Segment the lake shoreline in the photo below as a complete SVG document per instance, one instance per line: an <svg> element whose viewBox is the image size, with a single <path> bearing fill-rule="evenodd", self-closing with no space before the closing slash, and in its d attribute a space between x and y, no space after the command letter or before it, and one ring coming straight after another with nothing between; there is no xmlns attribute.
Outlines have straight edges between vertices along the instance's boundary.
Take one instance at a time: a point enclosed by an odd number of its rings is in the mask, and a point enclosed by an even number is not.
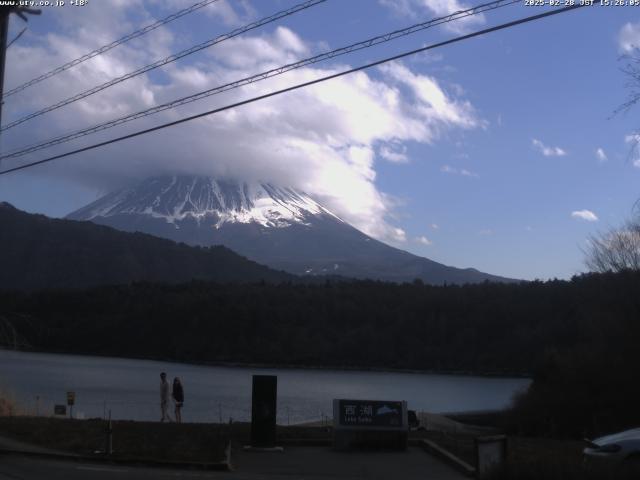
<svg viewBox="0 0 640 480"><path fill-rule="evenodd" d="M183 363L168 363L157 360L0 350L0 374L9 392L31 411L53 412L55 406L66 403L66 392L77 392L74 411L85 418L105 417L110 410L114 420L155 420L158 415L158 374L164 370L170 377L178 376L187 384L188 408L184 418L198 423L229 418L245 420L251 417L252 377L256 375L275 375L278 379L278 415L280 423L293 424L326 418L332 411L332 401L337 398L352 398L403 399L416 411L443 412L461 412L495 410L508 407L514 395L528 388L531 381L527 379L416 373L406 373L356 370L281 368L232 365L223 366Z"/></svg>
<svg viewBox="0 0 640 480"><path fill-rule="evenodd" d="M289 364L271 364L252 362L234 362L230 361L208 362L201 362L177 360L169 357L119 356L82 352L75 352L48 350L16 350L0 347L0 351L18 352L42 354L53 354L127 360L138 360L153 361L195 366L235 368L275 369L332 371L394 373L438 375L447 376L493 378L500 379L532 379L532 374L523 372L470 371L462 370L435 370L390 368L359 366L328 366Z"/></svg>

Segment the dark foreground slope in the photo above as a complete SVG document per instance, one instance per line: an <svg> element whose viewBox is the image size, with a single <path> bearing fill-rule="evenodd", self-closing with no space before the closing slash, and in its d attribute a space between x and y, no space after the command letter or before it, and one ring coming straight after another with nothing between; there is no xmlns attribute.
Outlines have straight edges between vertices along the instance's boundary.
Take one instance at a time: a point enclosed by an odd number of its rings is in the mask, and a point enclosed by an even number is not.
<svg viewBox="0 0 640 480"><path fill-rule="evenodd" d="M192 247L140 233L127 233L86 222L52 219L45 216L25 213L6 203L0 204L0 289L17 289L78 288L109 284L125 284L136 281L145 281L177 283L198 279L221 282L256 282L261 280L279 282L293 279L291 275L273 270L246 259L221 246L206 248Z"/></svg>

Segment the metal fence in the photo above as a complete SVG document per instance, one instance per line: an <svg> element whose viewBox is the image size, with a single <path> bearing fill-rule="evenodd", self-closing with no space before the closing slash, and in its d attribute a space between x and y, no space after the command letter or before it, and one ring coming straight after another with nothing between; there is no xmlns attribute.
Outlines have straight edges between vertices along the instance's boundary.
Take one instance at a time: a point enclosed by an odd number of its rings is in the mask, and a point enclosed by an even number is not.
<svg viewBox="0 0 640 480"><path fill-rule="evenodd" d="M56 416L53 409L57 405L66 405L66 416L81 419L93 418L147 421L158 421L161 415L159 401L135 401L106 398L101 401L85 401L78 395L72 408L66 404L66 392L62 392L54 397L49 395L37 395L29 399L12 400L17 406L12 413L16 415L22 415L48 417ZM213 400L207 403L199 402L193 408L186 402L182 412L183 420L187 422L208 423L247 422L251 421L251 407L250 400L242 403L232 403ZM276 416L278 425L300 425L305 424L322 426L331 424L332 420L329 409L314 411L286 402L279 402ZM173 415L173 405L170 403L168 411Z"/></svg>

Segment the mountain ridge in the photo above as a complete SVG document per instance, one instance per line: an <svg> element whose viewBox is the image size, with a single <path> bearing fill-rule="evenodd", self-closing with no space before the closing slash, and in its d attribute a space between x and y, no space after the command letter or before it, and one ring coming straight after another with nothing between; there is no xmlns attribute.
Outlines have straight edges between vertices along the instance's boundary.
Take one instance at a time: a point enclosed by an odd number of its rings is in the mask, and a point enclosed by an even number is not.
<svg viewBox="0 0 640 480"><path fill-rule="evenodd" d="M272 183L225 180L199 176L167 176L146 179L133 187L112 192L84 207L68 215L68 219L87 220L130 232L139 231L191 245L209 246L218 244L223 245L256 262L297 275L322 275L333 274L352 278L402 282L418 279L431 284L455 283L460 284L488 281L512 282L516 280L481 272L477 269L451 267L385 244L361 232L307 194L288 187L277 186Z"/></svg>
<svg viewBox="0 0 640 480"><path fill-rule="evenodd" d="M274 270L242 257L223 246L195 247L141 233L122 232L107 226L70 220L49 218L43 215L24 212L5 202L0 202L0 289L25 290L48 289L83 288L106 285L127 284L140 281L169 283L173 284L199 280L227 283L246 283L263 281L277 283L297 280L294 275Z"/></svg>

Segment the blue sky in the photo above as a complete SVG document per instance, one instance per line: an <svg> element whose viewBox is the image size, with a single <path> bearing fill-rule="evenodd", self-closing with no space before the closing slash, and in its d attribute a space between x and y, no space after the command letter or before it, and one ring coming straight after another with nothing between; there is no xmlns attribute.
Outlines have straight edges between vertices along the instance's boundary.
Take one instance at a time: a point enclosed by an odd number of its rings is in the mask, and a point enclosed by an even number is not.
<svg viewBox="0 0 640 480"><path fill-rule="evenodd" d="M190 172L278 178L310 192L359 228L391 244L443 263L526 279L567 278L584 270L582 249L589 235L622 223L639 196L640 165L625 139L640 126L638 109L613 117L613 112L628 96L620 58L640 36L640 7L595 7L582 9L438 49L330 86L294 95L153 136L0 178L0 198L28 211L61 217L121 183L178 168ZM216 85L220 82L400 28L478 3L438 0L331 0L315 7L184 60L170 67L5 132L4 147L12 148ZM292 0L219 2L199 15L190 15L72 71L8 99L3 114L4 123L152 61L292 5ZM29 31L9 50L6 89L187 5L190 1L103 1L82 7L44 8L43 16L30 18ZM101 139L283 86L330 71L357 65L519 17L541 12L545 9L521 4L486 13L481 20L431 29L309 69L139 123L131 123L95 137ZM20 29L20 20L13 19L12 33ZM40 153L20 160L43 158ZM71 144L50 151L64 152Z"/></svg>

